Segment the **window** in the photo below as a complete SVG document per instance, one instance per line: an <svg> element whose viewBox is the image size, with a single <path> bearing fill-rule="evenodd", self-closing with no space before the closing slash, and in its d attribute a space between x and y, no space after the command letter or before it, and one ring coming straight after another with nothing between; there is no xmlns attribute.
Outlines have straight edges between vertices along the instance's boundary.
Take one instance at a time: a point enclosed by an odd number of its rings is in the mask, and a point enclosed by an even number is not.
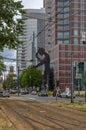
<svg viewBox="0 0 86 130"><path fill-rule="evenodd" d="M69 32L64 32L64 38L69 38Z"/></svg>
<svg viewBox="0 0 86 130"><path fill-rule="evenodd" d="M61 19L64 18L64 15L61 13L56 16Z"/></svg>
<svg viewBox="0 0 86 130"><path fill-rule="evenodd" d="M74 30L74 36L78 36L78 30Z"/></svg>
<svg viewBox="0 0 86 130"><path fill-rule="evenodd" d="M64 10L64 12L69 12L69 7L65 7Z"/></svg>
<svg viewBox="0 0 86 130"><path fill-rule="evenodd" d="M80 0L80 2L85 2L85 0Z"/></svg>
<svg viewBox="0 0 86 130"><path fill-rule="evenodd" d="M58 40L58 44L63 44L63 40Z"/></svg>
<svg viewBox="0 0 86 130"><path fill-rule="evenodd" d="M84 10L81 10L80 15L83 16L84 16Z"/></svg>
<svg viewBox="0 0 86 130"><path fill-rule="evenodd" d="M62 25L60 26L59 24L58 29L59 30L63 30L64 29Z"/></svg>
<svg viewBox="0 0 86 130"><path fill-rule="evenodd" d="M64 24L69 24L69 20L67 19L65 19L64 22Z"/></svg>
<svg viewBox="0 0 86 130"><path fill-rule="evenodd" d="M48 37L48 42L52 41L51 40L51 37L49 35Z"/></svg>
<svg viewBox="0 0 86 130"><path fill-rule="evenodd" d="M78 28L76 27L78 27L78 23L74 23L74 27Z"/></svg>
<svg viewBox="0 0 86 130"><path fill-rule="evenodd" d="M80 27L83 28L84 28L84 24L80 24Z"/></svg>
<svg viewBox="0 0 86 130"><path fill-rule="evenodd" d="M74 44L78 44L78 39L76 38L74 38Z"/></svg>
<svg viewBox="0 0 86 130"><path fill-rule="evenodd" d="M64 2L58 1L58 6L64 6Z"/></svg>
<svg viewBox="0 0 86 130"><path fill-rule="evenodd" d="M84 21L84 17L82 17L81 16L80 21Z"/></svg>
<svg viewBox="0 0 86 130"><path fill-rule="evenodd" d="M69 40L64 40L64 44L69 44Z"/></svg>
<svg viewBox="0 0 86 130"><path fill-rule="evenodd" d="M48 35L51 35L51 30L48 30Z"/></svg>
<svg viewBox="0 0 86 130"><path fill-rule="evenodd" d="M65 18L69 17L69 13L65 13L64 15L64 19Z"/></svg>
<svg viewBox="0 0 86 130"><path fill-rule="evenodd" d="M74 17L74 21L78 21L78 17Z"/></svg>
<svg viewBox="0 0 86 130"><path fill-rule="evenodd" d="M80 40L80 44L83 44L83 42L81 38Z"/></svg>
<svg viewBox="0 0 86 130"><path fill-rule="evenodd" d="M62 26L64 22L63 21L63 20L58 20L58 24L62 24Z"/></svg>
<svg viewBox="0 0 86 130"><path fill-rule="evenodd" d="M50 13L50 8L48 8L47 11L47 13Z"/></svg>
<svg viewBox="0 0 86 130"><path fill-rule="evenodd" d="M78 8L78 4L74 4L74 8Z"/></svg>
<svg viewBox="0 0 86 130"><path fill-rule="evenodd" d="M63 38L63 32L58 32L58 38Z"/></svg>
<svg viewBox="0 0 86 130"><path fill-rule="evenodd" d="M80 8L83 9L84 9L84 4L80 4Z"/></svg>
<svg viewBox="0 0 86 130"><path fill-rule="evenodd" d="M49 42L48 45L48 49L51 49L52 46Z"/></svg>
<svg viewBox="0 0 86 130"><path fill-rule="evenodd" d="M74 0L74 2L79 2L79 0Z"/></svg>
<svg viewBox="0 0 86 130"><path fill-rule="evenodd" d="M65 25L64 28L64 30L69 30L69 25Z"/></svg>

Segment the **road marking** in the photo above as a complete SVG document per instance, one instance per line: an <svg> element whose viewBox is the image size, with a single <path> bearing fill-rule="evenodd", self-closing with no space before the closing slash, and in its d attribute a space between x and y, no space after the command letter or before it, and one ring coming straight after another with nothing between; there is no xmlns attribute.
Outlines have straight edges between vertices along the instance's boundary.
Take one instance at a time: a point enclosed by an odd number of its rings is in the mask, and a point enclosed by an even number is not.
<svg viewBox="0 0 86 130"><path fill-rule="evenodd" d="M36 100L36 98L30 98L28 99L35 100Z"/></svg>

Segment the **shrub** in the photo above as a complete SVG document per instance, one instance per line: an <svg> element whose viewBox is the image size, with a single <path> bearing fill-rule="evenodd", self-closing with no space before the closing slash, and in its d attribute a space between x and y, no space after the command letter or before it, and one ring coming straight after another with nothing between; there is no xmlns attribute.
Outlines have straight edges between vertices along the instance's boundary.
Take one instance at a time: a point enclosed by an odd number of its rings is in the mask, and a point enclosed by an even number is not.
<svg viewBox="0 0 86 130"><path fill-rule="evenodd" d="M52 91L48 91L48 95L53 95L53 92Z"/></svg>
<svg viewBox="0 0 86 130"><path fill-rule="evenodd" d="M82 94L76 93L75 96L85 97L85 94Z"/></svg>

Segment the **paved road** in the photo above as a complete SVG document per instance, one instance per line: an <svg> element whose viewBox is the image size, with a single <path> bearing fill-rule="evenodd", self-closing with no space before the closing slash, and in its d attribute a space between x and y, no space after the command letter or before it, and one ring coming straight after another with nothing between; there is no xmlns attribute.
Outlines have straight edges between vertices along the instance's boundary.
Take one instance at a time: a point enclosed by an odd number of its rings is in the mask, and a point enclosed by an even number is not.
<svg viewBox="0 0 86 130"><path fill-rule="evenodd" d="M19 97L17 96L11 96L10 99L14 99L12 98L16 99L29 100L43 101L56 101L56 97L51 96L45 97L41 97L37 95L34 95L29 94L25 95L20 95ZM78 97L74 98L74 101L85 101L85 98L83 97ZM69 98L62 98L58 97L57 100L57 101L61 101L66 100L71 102L71 99Z"/></svg>

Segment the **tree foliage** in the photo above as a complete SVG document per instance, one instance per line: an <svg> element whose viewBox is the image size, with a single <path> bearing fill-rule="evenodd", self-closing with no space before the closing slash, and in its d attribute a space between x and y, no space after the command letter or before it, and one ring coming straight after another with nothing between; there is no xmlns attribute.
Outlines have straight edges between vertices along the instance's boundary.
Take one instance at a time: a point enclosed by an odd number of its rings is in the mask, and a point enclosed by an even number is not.
<svg viewBox="0 0 86 130"><path fill-rule="evenodd" d="M22 5L21 1L9 0L0 0L0 50L1 50L5 47L11 48L15 49L20 42L18 38L18 35L23 33L23 20L19 18L17 20L16 18L17 16L22 14L24 13L23 9L23 5Z"/></svg>
<svg viewBox="0 0 86 130"><path fill-rule="evenodd" d="M14 79L13 78L17 75L13 74L9 75L11 74L9 74L6 79L5 79L3 84L4 88L6 88L11 89L9 88L14 88L13 83L14 83ZM17 86L16 85L16 87L17 87Z"/></svg>
<svg viewBox="0 0 86 130"><path fill-rule="evenodd" d="M83 75L82 80L82 84L84 85L84 89L86 89L86 71Z"/></svg>
<svg viewBox="0 0 86 130"><path fill-rule="evenodd" d="M26 87L27 86L28 87L32 86L30 87L36 86L34 87L39 86L42 74L41 70L39 70L35 68L34 68L31 66L30 66L25 70L23 71L20 77L20 82L21 86Z"/></svg>
<svg viewBox="0 0 86 130"><path fill-rule="evenodd" d="M0 72L1 72L6 70L6 66L3 62L3 59L1 55L0 57Z"/></svg>

